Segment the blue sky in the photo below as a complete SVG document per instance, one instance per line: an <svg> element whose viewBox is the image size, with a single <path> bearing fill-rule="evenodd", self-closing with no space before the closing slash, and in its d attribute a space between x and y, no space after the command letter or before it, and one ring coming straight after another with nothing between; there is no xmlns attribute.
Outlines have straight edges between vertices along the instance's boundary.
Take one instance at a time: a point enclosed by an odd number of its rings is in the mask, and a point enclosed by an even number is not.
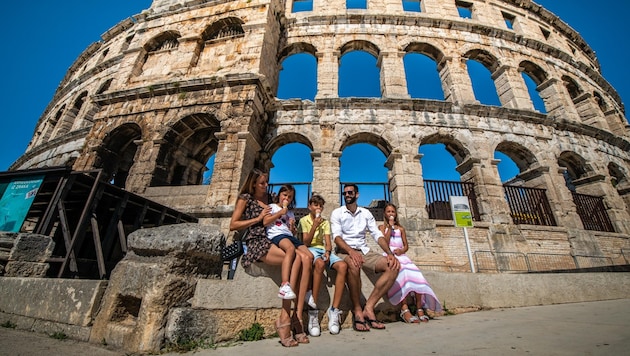
<svg viewBox="0 0 630 356"><path fill-rule="evenodd" d="M100 40L100 35L124 19L138 13L150 6L151 0L65 0L61 1L18 2L13 0L5 4L0 16L4 29L1 35L3 45L0 60L5 85L0 86L0 105L2 109L0 120L0 170L6 170L25 150L32 136L35 125L54 93L64 74L80 54L92 43ZM630 41L625 36L629 33L627 29L627 15L630 11L630 1L602 0L595 3L590 0L538 0L537 2L560 17L564 21L581 34L598 55L604 76L616 89L626 104L630 94L630 79L627 62L630 52ZM341 172L341 181L373 181L374 177L363 175L355 177L350 172L358 172L362 170L349 167L351 152L347 151L342 158L342 166L349 168ZM278 172L282 165L274 162L277 168L272 172L272 181L286 180L291 177L282 177ZM377 167L375 176L383 175L383 167ZM296 153L287 152L291 158Z"/></svg>

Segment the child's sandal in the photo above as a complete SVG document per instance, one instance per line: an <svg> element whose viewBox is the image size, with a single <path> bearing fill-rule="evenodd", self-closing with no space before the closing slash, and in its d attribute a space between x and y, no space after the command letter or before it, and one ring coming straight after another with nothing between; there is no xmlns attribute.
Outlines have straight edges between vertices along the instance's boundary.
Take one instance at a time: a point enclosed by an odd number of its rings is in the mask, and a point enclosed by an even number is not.
<svg viewBox="0 0 630 356"><path fill-rule="evenodd" d="M417 317L420 322L429 322L430 318L426 315L424 313L420 308L417 313L418 315Z"/></svg>
<svg viewBox="0 0 630 356"><path fill-rule="evenodd" d="M411 314L410 310L409 309L405 309L401 311L400 316L405 323L419 323L420 321L420 319L416 316Z"/></svg>

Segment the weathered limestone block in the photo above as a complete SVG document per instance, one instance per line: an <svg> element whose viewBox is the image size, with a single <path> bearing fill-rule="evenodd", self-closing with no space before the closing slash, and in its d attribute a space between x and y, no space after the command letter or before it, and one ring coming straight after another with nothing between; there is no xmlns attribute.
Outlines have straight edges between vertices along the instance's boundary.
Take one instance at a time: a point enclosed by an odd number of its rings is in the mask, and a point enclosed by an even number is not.
<svg viewBox="0 0 630 356"><path fill-rule="evenodd" d="M179 306L184 306L193 295L198 278L219 278L223 264L220 257L220 251L225 238L217 226L204 226L196 224L178 224L134 231L129 237L129 253L116 267L112 273L108 287L104 297L101 309L95 320L89 341L97 343L106 342L133 352L158 351L163 344L167 317L170 309Z"/></svg>
<svg viewBox="0 0 630 356"><path fill-rule="evenodd" d="M5 275L13 277L45 277L50 265L46 261L52 254L55 244L51 237L43 235L26 233L20 233L15 237L14 244L9 255L7 263L5 267Z"/></svg>

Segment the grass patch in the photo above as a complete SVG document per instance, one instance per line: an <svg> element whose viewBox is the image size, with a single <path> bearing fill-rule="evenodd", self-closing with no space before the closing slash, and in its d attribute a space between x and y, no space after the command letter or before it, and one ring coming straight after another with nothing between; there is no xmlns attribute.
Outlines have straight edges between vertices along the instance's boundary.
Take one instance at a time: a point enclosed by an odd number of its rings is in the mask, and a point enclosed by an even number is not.
<svg viewBox="0 0 630 356"><path fill-rule="evenodd" d="M63 340L68 339L68 336L63 332L56 332L54 333L49 335L51 338L59 340Z"/></svg>
<svg viewBox="0 0 630 356"><path fill-rule="evenodd" d="M18 326L17 325L9 320L1 324L0 325L1 326L5 328L9 328L14 329Z"/></svg>
<svg viewBox="0 0 630 356"><path fill-rule="evenodd" d="M260 340L264 338L264 329L259 323L255 323L248 329L244 329L239 332L239 340L242 341L255 341Z"/></svg>

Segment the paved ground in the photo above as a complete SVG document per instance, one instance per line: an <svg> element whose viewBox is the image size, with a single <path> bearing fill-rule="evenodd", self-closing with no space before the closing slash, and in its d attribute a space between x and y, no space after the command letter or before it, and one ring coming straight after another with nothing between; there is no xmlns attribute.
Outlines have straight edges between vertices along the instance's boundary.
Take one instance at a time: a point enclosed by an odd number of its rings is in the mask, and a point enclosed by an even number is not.
<svg viewBox="0 0 630 356"><path fill-rule="evenodd" d="M311 343L294 348L282 348L277 338L255 342L240 343L232 346L188 352L189 356L212 356L231 355L248 356L297 354L302 355L334 355L343 354L396 355L403 354L428 355L627 355L630 349L630 299L608 301L492 310L441 317L424 324L407 325L401 322L387 324L387 330L361 333L345 329L338 335L324 334L317 338L311 338ZM123 352L108 350L98 345L91 345L67 340L61 341L37 334L9 329L0 328L0 355L78 355L101 356L127 355ZM170 353L171 356L182 354Z"/></svg>

